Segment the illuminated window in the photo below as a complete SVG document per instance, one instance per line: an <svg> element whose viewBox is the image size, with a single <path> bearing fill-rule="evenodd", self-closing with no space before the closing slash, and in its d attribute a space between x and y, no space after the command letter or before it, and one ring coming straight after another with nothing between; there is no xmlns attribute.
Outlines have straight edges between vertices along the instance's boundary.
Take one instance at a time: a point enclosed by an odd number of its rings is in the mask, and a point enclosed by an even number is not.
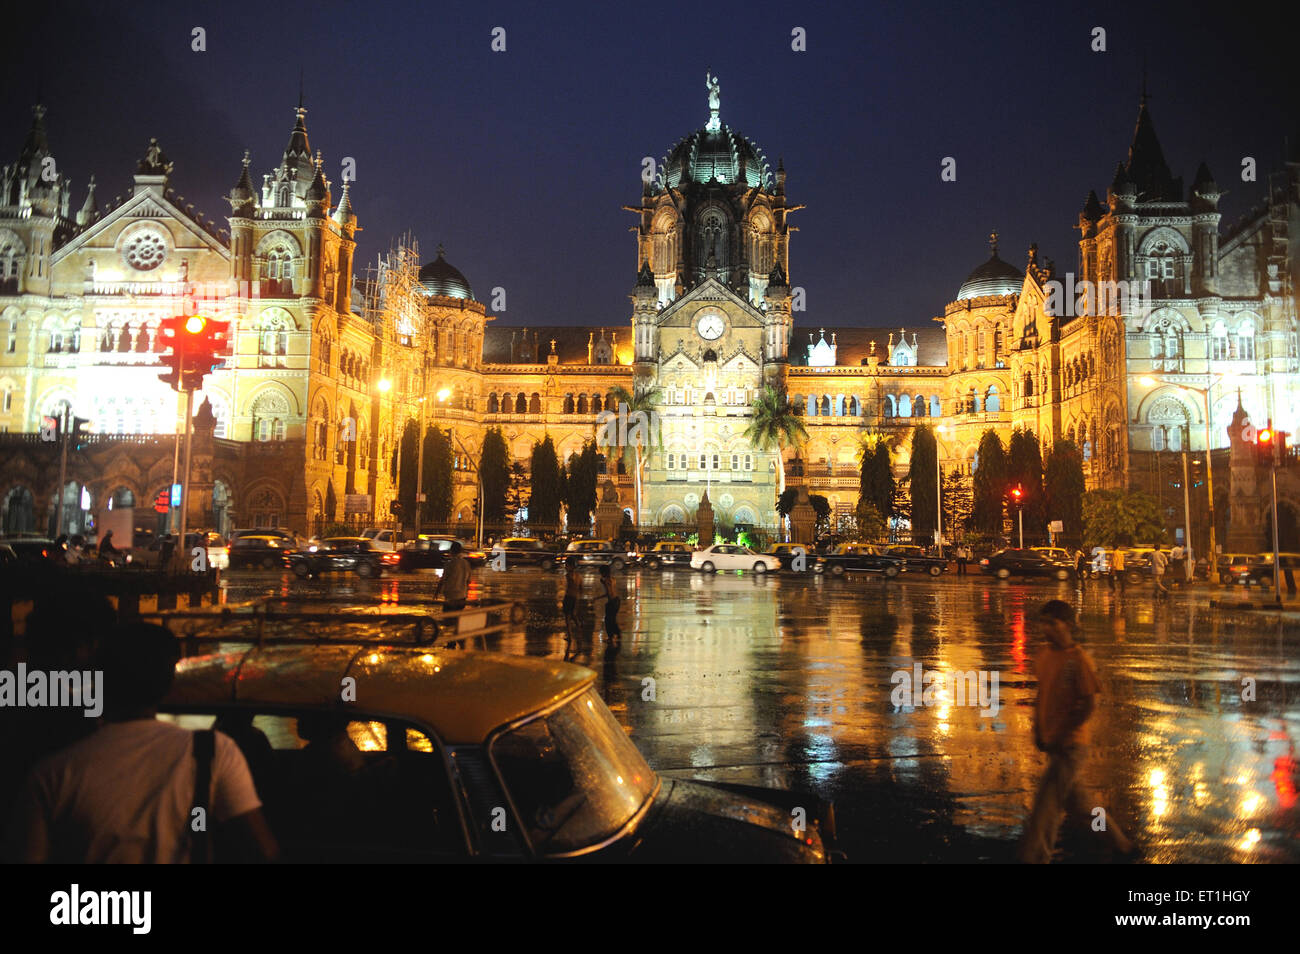
<svg viewBox="0 0 1300 954"><path fill-rule="evenodd" d="M676 455L673 453L669 453L667 456L667 469L671 470L675 469L676 465Z"/></svg>
<svg viewBox="0 0 1300 954"><path fill-rule="evenodd" d="M1255 361L1255 348L1254 327L1250 319L1242 322L1237 331L1237 360L1250 361Z"/></svg>
<svg viewBox="0 0 1300 954"><path fill-rule="evenodd" d="M752 455L746 453L744 460L744 469L747 471L752 471L753 467Z"/></svg>
<svg viewBox="0 0 1300 954"><path fill-rule="evenodd" d="M730 469L734 471L740 469L739 460L739 454L732 454L731 456Z"/></svg>

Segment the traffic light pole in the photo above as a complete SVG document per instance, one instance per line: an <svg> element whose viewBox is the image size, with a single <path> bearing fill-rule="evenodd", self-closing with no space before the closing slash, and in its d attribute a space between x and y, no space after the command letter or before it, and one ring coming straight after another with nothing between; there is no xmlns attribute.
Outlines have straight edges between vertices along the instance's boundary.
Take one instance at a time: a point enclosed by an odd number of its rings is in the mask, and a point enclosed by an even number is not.
<svg viewBox="0 0 1300 954"><path fill-rule="evenodd" d="M178 572L183 572L187 558L185 546L190 488L190 477L192 442L193 389L188 389L184 392L186 397L185 424L185 447L184 466L181 484L181 499L179 527L179 533L173 557Z"/></svg>
<svg viewBox="0 0 1300 954"><path fill-rule="evenodd" d="M60 469L57 495L56 524L54 534L56 538L62 534L64 512L67 475L68 445L70 436L68 432L71 422L69 418L72 414L70 406L65 406L62 425L62 441Z"/></svg>
<svg viewBox="0 0 1300 954"><path fill-rule="evenodd" d="M176 525L176 520L174 512L175 508L171 506L170 501L172 493L172 489L176 486L178 479L180 456L181 433L178 431L175 436L174 445L173 466L171 484L168 489L169 499L169 515L168 530L171 531L175 529Z"/></svg>
<svg viewBox="0 0 1300 954"><path fill-rule="evenodd" d="M1188 460L1188 452L1185 444L1182 456L1183 472L1184 522L1185 536L1184 545L1185 555L1184 560L1186 582L1190 584L1194 581L1195 559L1193 548L1190 519Z"/></svg>

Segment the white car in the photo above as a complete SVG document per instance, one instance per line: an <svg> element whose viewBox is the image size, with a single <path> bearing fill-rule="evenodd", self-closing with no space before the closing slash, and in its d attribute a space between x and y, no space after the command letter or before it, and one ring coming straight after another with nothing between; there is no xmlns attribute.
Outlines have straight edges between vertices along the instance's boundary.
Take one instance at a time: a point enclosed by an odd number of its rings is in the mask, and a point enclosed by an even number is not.
<svg viewBox="0 0 1300 954"><path fill-rule="evenodd" d="M734 544L716 544L692 554L690 562L690 568L707 572L723 570L750 570L758 574L780 571L780 561L775 557L757 552L747 547Z"/></svg>
<svg viewBox="0 0 1300 954"><path fill-rule="evenodd" d="M396 531L374 528L362 530L360 536L369 540L373 549L386 552L394 552L400 548L400 542Z"/></svg>

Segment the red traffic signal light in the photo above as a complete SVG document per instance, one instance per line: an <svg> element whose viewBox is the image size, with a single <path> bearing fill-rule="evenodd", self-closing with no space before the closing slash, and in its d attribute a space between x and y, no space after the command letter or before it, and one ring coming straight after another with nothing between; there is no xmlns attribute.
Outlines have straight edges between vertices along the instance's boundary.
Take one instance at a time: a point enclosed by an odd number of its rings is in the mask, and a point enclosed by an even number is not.
<svg viewBox="0 0 1300 954"><path fill-rule="evenodd" d="M217 321L198 314L165 318L160 323L159 333L162 346L171 351L163 356L163 362L172 370L158 377L177 390L196 390L202 386L203 377L224 362L229 322Z"/></svg>
<svg viewBox="0 0 1300 954"><path fill-rule="evenodd" d="M1267 427L1257 432L1257 440L1259 444L1267 446L1272 444L1273 436L1273 431Z"/></svg>
<svg viewBox="0 0 1300 954"><path fill-rule="evenodd" d="M1019 501L1023 495L1022 491L1018 486L1010 491L1011 495L1015 500Z"/></svg>

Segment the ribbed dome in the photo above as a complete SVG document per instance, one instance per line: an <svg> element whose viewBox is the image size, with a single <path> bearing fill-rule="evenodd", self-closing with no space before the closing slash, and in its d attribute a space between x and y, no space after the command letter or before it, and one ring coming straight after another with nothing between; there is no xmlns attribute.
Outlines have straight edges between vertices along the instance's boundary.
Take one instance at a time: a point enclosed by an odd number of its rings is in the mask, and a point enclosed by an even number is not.
<svg viewBox="0 0 1300 954"><path fill-rule="evenodd" d="M1002 295L1018 295L1022 289L1025 275L1014 266L1000 259L995 249L990 259L970 273L958 291L957 300L973 299L978 297Z"/></svg>
<svg viewBox="0 0 1300 954"><path fill-rule="evenodd" d="M461 272L445 260L443 250L440 246L438 256L434 261L424 265L418 273L418 279L426 295L431 296L440 296L470 300L474 300L471 287Z"/></svg>
<svg viewBox="0 0 1300 954"><path fill-rule="evenodd" d="M771 181L765 158L757 145L723 123L718 129L700 128L675 145L664 163L660 183L676 188L687 183L708 183L712 178L723 184L742 184L747 186L769 188Z"/></svg>

